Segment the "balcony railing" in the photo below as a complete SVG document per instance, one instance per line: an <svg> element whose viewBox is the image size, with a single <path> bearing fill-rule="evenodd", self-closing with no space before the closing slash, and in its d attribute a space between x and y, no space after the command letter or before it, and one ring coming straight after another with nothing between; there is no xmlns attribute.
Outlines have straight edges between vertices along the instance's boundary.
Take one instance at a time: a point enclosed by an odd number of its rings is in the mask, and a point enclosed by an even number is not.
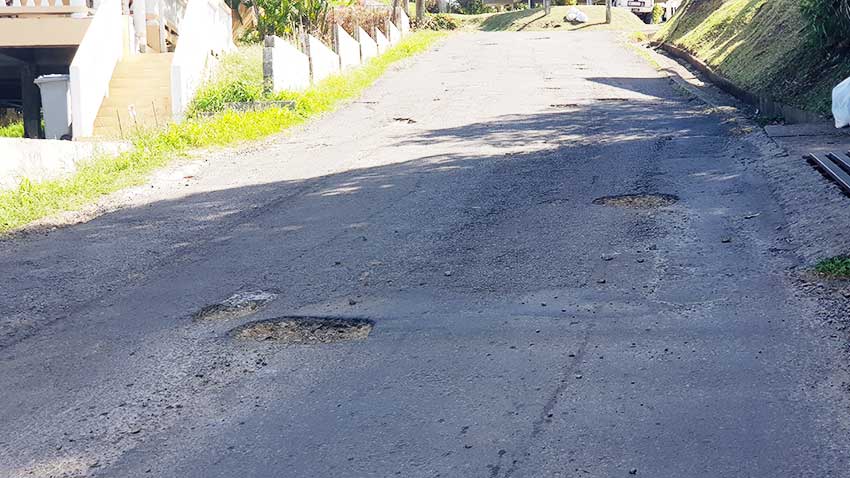
<svg viewBox="0 0 850 478"><path fill-rule="evenodd" d="M86 0L0 0L0 17L23 16L60 15L89 14L90 8L96 5L89 5Z"/></svg>

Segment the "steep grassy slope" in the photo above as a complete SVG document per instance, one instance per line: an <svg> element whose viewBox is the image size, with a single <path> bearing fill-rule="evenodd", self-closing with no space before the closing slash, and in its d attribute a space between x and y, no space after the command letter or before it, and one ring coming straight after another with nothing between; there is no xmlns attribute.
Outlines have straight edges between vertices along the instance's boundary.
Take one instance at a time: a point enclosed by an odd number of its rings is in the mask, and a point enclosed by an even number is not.
<svg viewBox="0 0 850 478"><path fill-rule="evenodd" d="M850 74L850 53L816 51L806 45L804 20L799 12L799 0L685 0L680 12L659 34L661 39L691 52L742 88L803 109L823 113L829 113L831 88Z"/></svg>

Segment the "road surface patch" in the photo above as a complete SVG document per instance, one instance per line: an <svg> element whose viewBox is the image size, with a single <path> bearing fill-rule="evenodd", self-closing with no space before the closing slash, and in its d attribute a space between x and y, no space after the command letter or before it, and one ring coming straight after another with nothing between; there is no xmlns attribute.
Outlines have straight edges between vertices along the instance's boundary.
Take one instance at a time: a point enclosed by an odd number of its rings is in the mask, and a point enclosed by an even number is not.
<svg viewBox="0 0 850 478"><path fill-rule="evenodd" d="M366 339L371 332L374 324L371 320L356 318L318 317L302 317L288 316L251 322L236 328L231 331L232 336L242 339L250 339L260 341L272 341L291 344L325 344L349 341L357 341Z"/></svg>
<svg viewBox="0 0 850 478"><path fill-rule="evenodd" d="M670 206L678 201L678 197L670 194L626 194L622 195L605 196L594 199L591 203L598 205L635 209L652 209Z"/></svg>
<svg viewBox="0 0 850 478"><path fill-rule="evenodd" d="M278 296L274 293L260 290L239 292L219 303L208 305L203 308L194 315L193 319L198 321L203 320L220 320L240 318L245 317L252 314L272 301Z"/></svg>

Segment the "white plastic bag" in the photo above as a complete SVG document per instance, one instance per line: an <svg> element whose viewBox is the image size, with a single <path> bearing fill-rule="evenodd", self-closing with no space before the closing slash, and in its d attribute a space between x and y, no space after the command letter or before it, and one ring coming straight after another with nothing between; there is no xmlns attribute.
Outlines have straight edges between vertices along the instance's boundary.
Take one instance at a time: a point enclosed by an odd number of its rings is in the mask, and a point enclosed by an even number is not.
<svg viewBox="0 0 850 478"><path fill-rule="evenodd" d="M568 11L565 18L569 22L575 22L577 19L579 14L583 13L580 11L575 7L571 7Z"/></svg>
<svg viewBox="0 0 850 478"><path fill-rule="evenodd" d="M575 21L579 23L584 23L588 22L588 17L585 13L580 11L576 17Z"/></svg>
<svg viewBox="0 0 850 478"><path fill-rule="evenodd" d="M836 128L842 128L850 125L850 78L847 78L834 88L832 92L832 111L835 121Z"/></svg>

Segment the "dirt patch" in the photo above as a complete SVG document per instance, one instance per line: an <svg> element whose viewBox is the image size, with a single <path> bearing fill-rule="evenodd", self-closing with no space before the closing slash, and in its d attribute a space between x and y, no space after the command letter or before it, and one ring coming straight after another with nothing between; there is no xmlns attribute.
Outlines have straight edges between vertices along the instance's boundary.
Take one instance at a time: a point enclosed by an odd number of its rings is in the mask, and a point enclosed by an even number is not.
<svg viewBox="0 0 850 478"><path fill-rule="evenodd" d="M636 209L651 209L664 207L672 205L678 201L678 197L670 194L624 194L626 195L605 196L593 200L592 203L598 205Z"/></svg>
<svg viewBox="0 0 850 478"><path fill-rule="evenodd" d="M374 323L368 319L348 318L298 317L281 317L271 319L252 322L236 328L230 333L235 337L242 339L251 339L259 341L273 341L291 344L324 344L348 341L357 341L366 339L372 330Z"/></svg>
<svg viewBox="0 0 850 478"><path fill-rule="evenodd" d="M196 313L193 317L194 320L219 320L240 318L250 315L266 305L277 297L277 294L265 291L248 291L237 293L219 303L206 306Z"/></svg>

